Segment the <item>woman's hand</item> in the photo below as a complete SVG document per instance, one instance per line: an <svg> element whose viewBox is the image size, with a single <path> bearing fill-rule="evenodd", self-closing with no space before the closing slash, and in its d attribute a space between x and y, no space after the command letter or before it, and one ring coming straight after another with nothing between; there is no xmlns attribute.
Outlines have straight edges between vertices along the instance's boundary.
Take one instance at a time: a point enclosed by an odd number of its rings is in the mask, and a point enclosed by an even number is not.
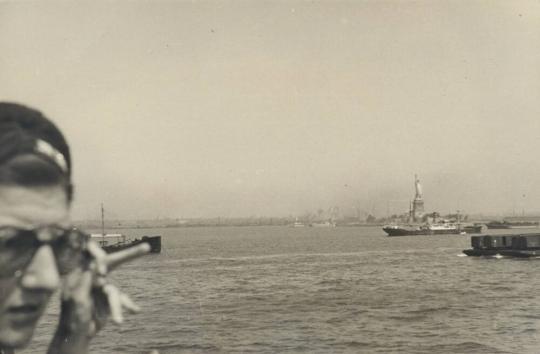
<svg viewBox="0 0 540 354"><path fill-rule="evenodd" d="M129 260L140 256L149 252L150 248L148 244L142 243L124 250L107 255L94 241L89 241L88 249L91 259L85 267L77 268L65 277L61 297L61 309L59 326L49 349L49 354L62 354L73 353L82 354L87 353L90 339L105 325L109 317L115 323L120 325L123 321L123 315L124 309L136 313L139 309L127 295L123 293L115 286L107 282L107 274L113 269Z"/></svg>

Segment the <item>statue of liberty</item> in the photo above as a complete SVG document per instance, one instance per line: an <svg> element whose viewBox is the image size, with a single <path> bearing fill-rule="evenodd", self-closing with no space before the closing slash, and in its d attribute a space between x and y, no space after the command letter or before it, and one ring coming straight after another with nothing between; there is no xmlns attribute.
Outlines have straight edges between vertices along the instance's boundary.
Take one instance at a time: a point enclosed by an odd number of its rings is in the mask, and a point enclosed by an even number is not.
<svg viewBox="0 0 540 354"><path fill-rule="evenodd" d="M418 199L422 199L422 187L421 187L419 179L418 180L417 175L415 175L415 190L416 188L415 200Z"/></svg>
<svg viewBox="0 0 540 354"><path fill-rule="evenodd" d="M422 196L422 188L420 184L420 182L416 174L415 176L415 187L416 191L414 200L413 201L413 217L414 221L418 221L421 220L424 215L424 202Z"/></svg>

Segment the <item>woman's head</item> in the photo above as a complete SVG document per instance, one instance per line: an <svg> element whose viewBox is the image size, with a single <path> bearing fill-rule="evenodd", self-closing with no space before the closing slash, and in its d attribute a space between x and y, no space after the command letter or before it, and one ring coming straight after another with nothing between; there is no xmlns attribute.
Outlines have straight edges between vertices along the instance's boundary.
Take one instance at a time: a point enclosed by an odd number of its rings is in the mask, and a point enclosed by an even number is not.
<svg viewBox="0 0 540 354"><path fill-rule="evenodd" d="M28 343L49 299L60 284L60 275L54 240L59 235L56 229L69 228L70 222L69 208L72 196L71 177L71 160L68 146L62 134L57 127L39 112L21 105L10 103L0 103L0 266L4 270L0 275L0 347L21 347ZM23 266L10 272L4 271L13 266L12 255L18 253L29 255L28 260Z"/></svg>

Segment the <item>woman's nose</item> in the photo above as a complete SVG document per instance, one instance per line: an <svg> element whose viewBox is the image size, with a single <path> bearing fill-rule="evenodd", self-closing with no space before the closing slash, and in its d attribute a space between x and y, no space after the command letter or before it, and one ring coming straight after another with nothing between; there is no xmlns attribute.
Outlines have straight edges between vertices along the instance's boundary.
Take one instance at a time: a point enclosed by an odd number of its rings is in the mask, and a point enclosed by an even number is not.
<svg viewBox="0 0 540 354"><path fill-rule="evenodd" d="M49 245L42 245L37 251L32 259L32 260L25 270L21 280L21 285L26 288L33 289L39 289L53 291L59 287L60 283L60 277L56 262L56 259L52 249Z"/></svg>

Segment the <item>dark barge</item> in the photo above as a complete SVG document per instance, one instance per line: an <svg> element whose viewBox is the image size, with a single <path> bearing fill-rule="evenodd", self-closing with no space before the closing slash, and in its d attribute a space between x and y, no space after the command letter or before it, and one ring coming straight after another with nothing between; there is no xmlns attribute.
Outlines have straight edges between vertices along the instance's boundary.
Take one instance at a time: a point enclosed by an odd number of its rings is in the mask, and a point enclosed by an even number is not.
<svg viewBox="0 0 540 354"><path fill-rule="evenodd" d="M141 238L136 238L132 240L128 239L125 235L121 234L92 234L91 237L94 240L98 242L102 249L109 253L113 253L136 245L142 243L148 243L150 246L150 253L161 253L161 236L144 236Z"/></svg>
<svg viewBox="0 0 540 354"><path fill-rule="evenodd" d="M471 243L472 249L468 249L463 251L467 256L495 256L497 255L509 257L518 257L523 258L540 257L540 233L530 233L526 234L517 234L491 235L471 236Z"/></svg>

